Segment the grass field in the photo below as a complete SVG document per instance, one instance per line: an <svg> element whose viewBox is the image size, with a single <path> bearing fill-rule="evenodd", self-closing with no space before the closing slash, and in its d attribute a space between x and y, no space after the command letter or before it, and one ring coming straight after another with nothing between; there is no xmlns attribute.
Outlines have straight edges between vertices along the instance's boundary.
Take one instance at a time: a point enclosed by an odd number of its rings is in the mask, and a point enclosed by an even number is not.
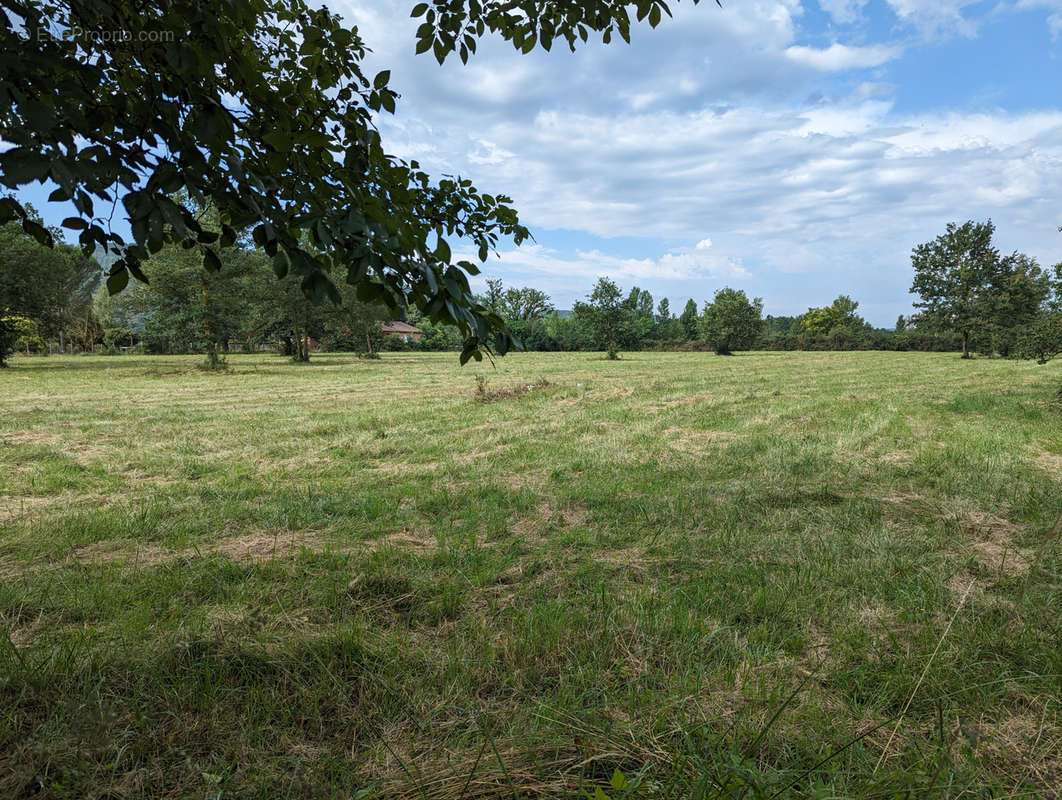
<svg viewBox="0 0 1062 800"><path fill-rule="evenodd" d="M454 354L387 354L376 363L324 354L302 367L277 356L232 356L228 375L199 372L196 358L21 358L0 374L0 797L818 797L1055 797L1062 794L1062 407L1056 399L1062 367L917 353L639 354L610 363L596 354L515 354L489 366L458 367Z"/></svg>

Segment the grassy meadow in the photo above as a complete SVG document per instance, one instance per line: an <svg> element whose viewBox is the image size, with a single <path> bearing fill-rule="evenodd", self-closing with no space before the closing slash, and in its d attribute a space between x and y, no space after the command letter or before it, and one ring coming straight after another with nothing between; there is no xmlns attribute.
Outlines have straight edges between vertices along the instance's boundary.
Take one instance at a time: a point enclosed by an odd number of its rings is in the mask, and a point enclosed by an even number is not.
<svg viewBox="0 0 1062 800"><path fill-rule="evenodd" d="M736 355L634 353L610 363L597 354L513 354L490 365L458 366L455 354L386 354L378 362L327 354L299 366L279 356L232 356L228 374L199 372L196 357L22 358L0 373L0 798L466 797L1043 798L1062 796L1062 403L1062 364L959 359L955 354L771 352Z"/></svg>

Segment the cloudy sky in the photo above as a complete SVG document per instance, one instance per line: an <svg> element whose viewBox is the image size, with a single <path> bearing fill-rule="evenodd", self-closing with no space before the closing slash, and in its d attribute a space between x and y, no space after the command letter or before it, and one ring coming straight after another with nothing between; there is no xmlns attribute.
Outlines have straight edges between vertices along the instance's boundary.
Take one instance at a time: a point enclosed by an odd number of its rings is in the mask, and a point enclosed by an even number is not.
<svg viewBox="0 0 1062 800"><path fill-rule="evenodd" d="M910 249L942 232L946 222L993 218L1000 249L1028 251L1046 265L1062 259L1062 0L726 0L725 5L673 3L674 20L634 29L631 41L521 56L500 41L485 41L467 66L414 55L416 21L409 19L410 0L333 0L327 4L358 27L373 52L370 68L392 68L392 87L402 95L396 115L380 122L390 152L419 160L432 171L468 175L481 190L510 194L536 241L517 249L506 245L485 274L546 290L562 309L583 296L599 274L670 298L674 309L692 297L700 303L726 284L763 297L768 314L795 314L848 292L873 323L891 327L899 313L910 310Z"/></svg>

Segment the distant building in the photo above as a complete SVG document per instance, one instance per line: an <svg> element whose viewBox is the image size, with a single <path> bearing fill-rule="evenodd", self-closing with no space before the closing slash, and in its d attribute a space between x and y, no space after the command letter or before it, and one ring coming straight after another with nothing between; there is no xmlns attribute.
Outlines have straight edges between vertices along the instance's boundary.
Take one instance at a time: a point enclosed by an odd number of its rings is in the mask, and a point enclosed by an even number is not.
<svg viewBox="0 0 1062 800"><path fill-rule="evenodd" d="M420 329L407 323L399 321L389 321L382 324L382 332L384 336L396 336L401 338L407 342L411 341L418 342L421 340L423 333Z"/></svg>

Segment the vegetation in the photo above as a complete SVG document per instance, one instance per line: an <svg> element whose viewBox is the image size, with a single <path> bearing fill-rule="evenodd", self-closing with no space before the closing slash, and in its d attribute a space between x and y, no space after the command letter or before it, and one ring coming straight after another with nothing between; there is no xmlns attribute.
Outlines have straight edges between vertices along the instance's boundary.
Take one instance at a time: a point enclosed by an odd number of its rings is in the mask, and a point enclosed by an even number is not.
<svg viewBox="0 0 1062 800"><path fill-rule="evenodd" d="M713 301L706 305L701 321L701 331L705 340L717 355L731 355L733 350L749 349L758 342L763 328L762 311L762 301L759 297L750 302L743 291L725 288L716 292Z"/></svg>
<svg viewBox="0 0 1062 800"><path fill-rule="evenodd" d="M609 278L601 277L588 297L589 303L576 303L573 316L582 321L590 329L599 347L603 345L609 360L617 360L621 340L629 337L633 313L633 309L624 306L622 295L618 286Z"/></svg>
<svg viewBox="0 0 1062 800"><path fill-rule="evenodd" d="M994 226L990 220L983 223L969 221L960 225L949 223L945 234L914 248L912 258L915 275L911 291L921 296L914 306L923 309L919 322L927 328L955 332L961 335L963 358L969 358L971 337L997 335L996 349L1007 355L1012 341L1012 332L1032 321L1047 299L1050 288L1048 277L1033 259L1017 252L1004 258L992 244Z"/></svg>
<svg viewBox="0 0 1062 800"><path fill-rule="evenodd" d="M32 338L43 349L44 339L57 339L61 350L69 343L94 338L99 333L92 328L92 295L100 281L100 266L75 248L67 245L46 249L23 233L20 226L9 223L0 227L0 367L18 346L17 341L32 328ZM36 225L41 223L31 206L26 212Z"/></svg>
<svg viewBox="0 0 1062 800"><path fill-rule="evenodd" d="M491 344L503 354L514 342L499 318L474 301L466 275L479 272L473 261L451 262L450 241L470 241L482 263L503 236L519 244L529 236L506 197L479 192L467 179L449 175L435 181L417 164L387 154L375 125L375 114L395 111L398 94L389 87L390 70L367 76L360 66L368 49L356 29L325 8L312 8L302 0L160 0L73 4L51 0L33 0L8 6L0 33L1 139L11 147L0 154L0 181L11 189L46 180L58 185L49 200L73 202L78 214L63 221L89 255L98 247L115 253L106 285L118 293L133 276L144 281L143 262L172 242L199 251L208 270L222 268L217 246L230 246L245 229L272 259L277 276L294 274L307 298L341 300L333 279L341 274L364 302L386 305L393 315L414 307L434 322L455 325L464 337L463 362ZM485 33L498 35L525 53L563 39L572 49L595 31L608 43L614 32L629 42L632 11L654 28L669 11L663 0L596 0L592 3L522 0L511 7L435 0L414 6L413 15L425 19L417 33L417 52L432 51L440 63L453 52L466 62ZM56 239L15 196L0 199L0 224L19 219L25 233L48 245ZM132 230L127 243L96 210L98 205L113 209L120 199ZM203 224L197 205L215 208L218 225ZM119 40L70 33L102 31L127 34Z"/></svg>
<svg viewBox="0 0 1062 800"><path fill-rule="evenodd" d="M618 363L580 354L511 354L484 378L484 391L446 355L409 353L371 361L324 353L304 368L279 355L230 355L228 374L199 372L199 356L23 359L0 383L0 797L533 797L538 796L679 797L1047 797L1062 776L1062 631L1057 610L1062 574L1062 414L1045 389L1059 384L1061 365L912 353L628 354Z"/></svg>

